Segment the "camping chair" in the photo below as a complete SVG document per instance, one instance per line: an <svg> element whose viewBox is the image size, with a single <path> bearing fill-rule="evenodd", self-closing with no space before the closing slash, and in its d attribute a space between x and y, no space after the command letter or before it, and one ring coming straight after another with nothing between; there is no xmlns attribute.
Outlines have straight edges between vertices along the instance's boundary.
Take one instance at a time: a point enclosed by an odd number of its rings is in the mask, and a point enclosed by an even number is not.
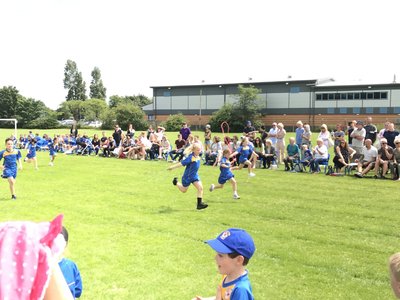
<svg viewBox="0 0 400 300"><path fill-rule="evenodd" d="M321 169L321 166L324 166L324 174L326 174L329 164L330 156L329 152L328 154L328 156L327 160L320 163L319 164L319 169Z"/></svg>

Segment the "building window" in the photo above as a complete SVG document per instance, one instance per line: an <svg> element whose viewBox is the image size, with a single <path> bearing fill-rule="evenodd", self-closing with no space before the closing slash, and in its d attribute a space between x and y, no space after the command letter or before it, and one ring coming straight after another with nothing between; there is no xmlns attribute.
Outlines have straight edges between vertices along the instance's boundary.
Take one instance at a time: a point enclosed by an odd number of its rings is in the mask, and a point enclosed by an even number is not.
<svg viewBox="0 0 400 300"><path fill-rule="evenodd" d="M149 114L147 118L149 122L150 121L154 121L155 120L155 116L153 114Z"/></svg>
<svg viewBox="0 0 400 300"><path fill-rule="evenodd" d="M367 114L373 114L373 108L371 107L366 107L365 110Z"/></svg>
<svg viewBox="0 0 400 300"><path fill-rule="evenodd" d="M380 107L379 109L379 113L383 114L387 114L387 107Z"/></svg>
<svg viewBox="0 0 400 300"><path fill-rule="evenodd" d="M354 94L352 93L348 93L347 96L348 101L349 100L353 100L354 98Z"/></svg>
<svg viewBox="0 0 400 300"><path fill-rule="evenodd" d="M328 100L328 94L324 93L323 95L322 93L323 100Z"/></svg>
<svg viewBox="0 0 400 300"><path fill-rule="evenodd" d="M360 108L356 107L354 108L353 109L353 114L359 114L360 112Z"/></svg>
<svg viewBox="0 0 400 300"><path fill-rule="evenodd" d="M329 93L328 96L329 101L330 100L334 100L334 94L333 93Z"/></svg>
<svg viewBox="0 0 400 300"><path fill-rule="evenodd" d="M340 108L339 111L340 114L347 114L347 108Z"/></svg>
<svg viewBox="0 0 400 300"><path fill-rule="evenodd" d="M342 100L346 100L347 98L347 94L343 93L340 94L340 99Z"/></svg>
<svg viewBox="0 0 400 300"><path fill-rule="evenodd" d="M381 99L381 93L379 92L374 92L373 95L374 93L373 98L376 99Z"/></svg>
<svg viewBox="0 0 400 300"><path fill-rule="evenodd" d="M327 108L327 113L330 114L334 114L335 112L335 108Z"/></svg>
<svg viewBox="0 0 400 300"><path fill-rule="evenodd" d="M354 93L354 99L360 99L360 93Z"/></svg>
<svg viewBox="0 0 400 300"><path fill-rule="evenodd" d="M362 100L366 99L366 94L367 93L364 92L360 93L360 99L364 99Z"/></svg>
<svg viewBox="0 0 400 300"><path fill-rule="evenodd" d="M388 93L386 92L381 92L381 99L387 99L388 97Z"/></svg>
<svg viewBox="0 0 400 300"><path fill-rule="evenodd" d="M316 100L322 100L322 94L316 94Z"/></svg>
<svg viewBox="0 0 400 300"><path fill-rule="evenodd" d="M394 107L394 113L396 114L400 114L400 107Z"/></svg>
<svg viewBox="0 0 400 300"><path fill-rule="evenodd" d="M300 87L291 87L290 89L290 93L300 93Z"/></svg>
<svg viewBox="0 0 400 300"><path fill-rule="evenodd" d="M164 97L170 97L171 96L171 92L169 91L164 91L163 94Z"/></svg>
<svg viewBox="0 0 400 300"><path fill-rule="evenodd" d="M373 99L373 97L374 93L370 92L368 93L367 94L367 99L370 99L368 100Z"/></svg>
<svg viewBox="0 0 400 300"><path fill-rule="evenodd" d="M339 100L340 99L340 95L341 94L337 93L335 95L335 100Z"/></svg>

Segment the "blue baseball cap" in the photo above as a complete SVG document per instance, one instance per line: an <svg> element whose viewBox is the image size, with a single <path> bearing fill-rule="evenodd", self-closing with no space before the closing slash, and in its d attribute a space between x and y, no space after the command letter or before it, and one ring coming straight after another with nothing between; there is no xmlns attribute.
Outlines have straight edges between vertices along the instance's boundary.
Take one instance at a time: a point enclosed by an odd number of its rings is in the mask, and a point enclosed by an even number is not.
<svg viewBox="0 0 400 300"><path fill-rule="evenodd" d="M230 228L219 234L217 238L215 239L205 241L209 246L219 253L226 254L234 253L235 252L249 259L251 258L255 251L255 247L254 242L252 238L245 230L236 228Z"/></svg>

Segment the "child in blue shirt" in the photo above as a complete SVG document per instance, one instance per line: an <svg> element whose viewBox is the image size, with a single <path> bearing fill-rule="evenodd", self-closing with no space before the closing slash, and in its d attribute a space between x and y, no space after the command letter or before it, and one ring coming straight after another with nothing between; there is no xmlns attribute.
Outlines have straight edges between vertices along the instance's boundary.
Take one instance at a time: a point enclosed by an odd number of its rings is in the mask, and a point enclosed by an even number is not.
<svg viewBox="0 0 400 300"><path fill-rule="evenodd" d="M210 192L211 192L215 189L223 188L225 183L228 181L230 181L232 185L233 193L233 198L236 199L240 199L240 197L237 193L237 183L231 170L231 162L229 161L230 153L231 153L229 149L225 149L223 152L223 156L220 162L220 175L218 179L218 185L211 184L210 188Z"/></svg>
<svg viewBox="0 0 400 300"><path fill-rule="evenodd" d="M244 229L230 228L221 233L216 239L206 241L207 244L217 252L215 259L220 273L223 275L221 282L218 287L216 296L205 298L198 296L192 300L254 300L252 289L248 276L248 272L245 268L255 251L255 246L252 238Z"/></svg>
<svg viewBox="0 0 400 300"><path fill-rule="evenodd" d="M12 197L11 198L12 200L16 200L15 188L15 184L17 175L17 162L18 162L20 170L22 170L21 155L20 151L18 149L14 149L14 144L12 138L7 138L5 141L6 149L1 151L0 152L0 161L4 158L3 164L0 168L3 170L2 174L2 178L6 178L9 182L9 186Z"/></svg>
<svg viewBox="0 0 400 300"><path fill-rule="evenodd" d="M50 159L49 166L53 166L54 165L54 161L57 154L58 149L59 149L58 143L58 139L56 136L53 140L49 140L48 144Z"/></svg>
<svg viewBox="0 0 400 300"><path fill-rule="evenodd" d="M201 145L197 143L193 143L193 144L187 147L184 152L185 158L178 163L177 163L166 170L172 170L184 166L186 167L184 173L182 177L182 183L178 182L178 178L174 177L173 181L173 185L177 186L180 191L184 193L188 190L190 184L193 184L197 190L197 209L199 210L204 209L208 207L208 205L202 201L203 195L203 188L202 184L198 175L198 171L200 166L201 159L200 155L201 151Z"/></svg>
<svg viewBox="0 0 400 300"><path fill-rule="evenodd" d="M240 154L239 159L239 166L234 168L235 169L241 169L245 166L248 167L248 173L250 177L254 177L256 175L253 171L255 167L255 161L258 157L258 155L254 152L254 148L252 144L249 141L247 137L244 137L242 142L240 146L237 150L230 155L230 158L232 158L239 154Z"/></svg>
<svg viewBox="0 0 400 300"><path fill-rule="evenodd" d="M36 154L36 139L34 138L32 139L31 139L28 145L27 150L28 151L27 154L26 158L23 160L29 163L33 161L34 162L34 166L36 170L38 170L38 166Z"/></svg>
<svg viewBox="0 0 400 300"><path fill-rule="evenodd" d="M82 282L79 270L76 264L71 260L67 258L64 257L63 256L59 262L59 265L64 277L71 292L74 298L78 298L81 296L82 292ZM68 243L68 232L67 230L63 225L61 233L63 236L65 240L66 244L67 247Z"/></svg>

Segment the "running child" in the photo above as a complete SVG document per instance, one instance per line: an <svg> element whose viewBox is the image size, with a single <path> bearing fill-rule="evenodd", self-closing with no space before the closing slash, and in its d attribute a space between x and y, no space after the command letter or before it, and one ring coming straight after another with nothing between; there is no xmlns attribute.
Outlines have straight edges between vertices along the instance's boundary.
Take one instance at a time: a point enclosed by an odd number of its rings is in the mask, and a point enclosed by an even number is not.
<svg viewBox="0 0 400 300"><path fill-rule="evenodd" d="M32 160L34 163L35 169L38 170L38 166L36 154L36 139L34 138L32 139L31 139L28 145L27 150L28 151L27 154L26 159L25 157L24 161L30 163Z"/></svg>
<svg viewBox="0 0 400 300"><path fill-rule="evenodd" d="M54 161L57 154L57 152L59 148L58 142L58 138L56 136L54 139L49 141L48 145L50 158L49 166L53 166L54 165Z"/></svg>
<svg viewBox="0 0 400 300"><path fill-rule="evenodd" d="M231 152L229 149L225 149L224 151L223 149L223 156L220 162L220 175L218 179L218 185L211 184L209 191L211 192L215 189L223 188L225 183L228 181L230 181L232 185L233 193L233 198L236 199L240 199L240 197L237 193L237 183L234 177L234 175L231 171L231 163L229 159Z"/></svg>
<svg viewBox="0 0 400 300"><path fill-rule="evenodd" d="M22 170L21 154L19 150L13 148L13 141L10 137L5 140L6 149L1 151L0 152L0 160L4 158L3 164L1 167L3 171L2 176L3 178L7 178L9 185L10 191L12 196L11 199L16 201L15 185L17 174L17 162L18 160L20 170Z"/></svg>
<svg viewBox="0 0 400 300"><path fill-rule="evenodd" d="M208 205L202 201L203 195L203 187L198 174L199 166L200 168L201 156L200 158L201 147L198 143L194 143L186 148L184 152L185 158L178 163L171 166L166 170L172 170L184 166L186 167L184 173L182 177L182 183L178 182L178 178L175 176L172 183L182 192L185 193L188 189L191 183L193 184L197 190L197 209L199 210L204 209L208 207Z"/></svg>
<svg viewBox="0 0 400 300"><path fill-rule="evenodd" d="M249 143L249 139L246 137L244 137L239 148L234 152L231 154L229 158L232 158L239 154L240 154L239 159L239 166L237 167L232 168L232 170L241 169L245 166L248 168L248 172L250 177L254 177L256 175L253 171L255 167L255 161L258 157L258 156L254 151L254 147Z"/></svg>

